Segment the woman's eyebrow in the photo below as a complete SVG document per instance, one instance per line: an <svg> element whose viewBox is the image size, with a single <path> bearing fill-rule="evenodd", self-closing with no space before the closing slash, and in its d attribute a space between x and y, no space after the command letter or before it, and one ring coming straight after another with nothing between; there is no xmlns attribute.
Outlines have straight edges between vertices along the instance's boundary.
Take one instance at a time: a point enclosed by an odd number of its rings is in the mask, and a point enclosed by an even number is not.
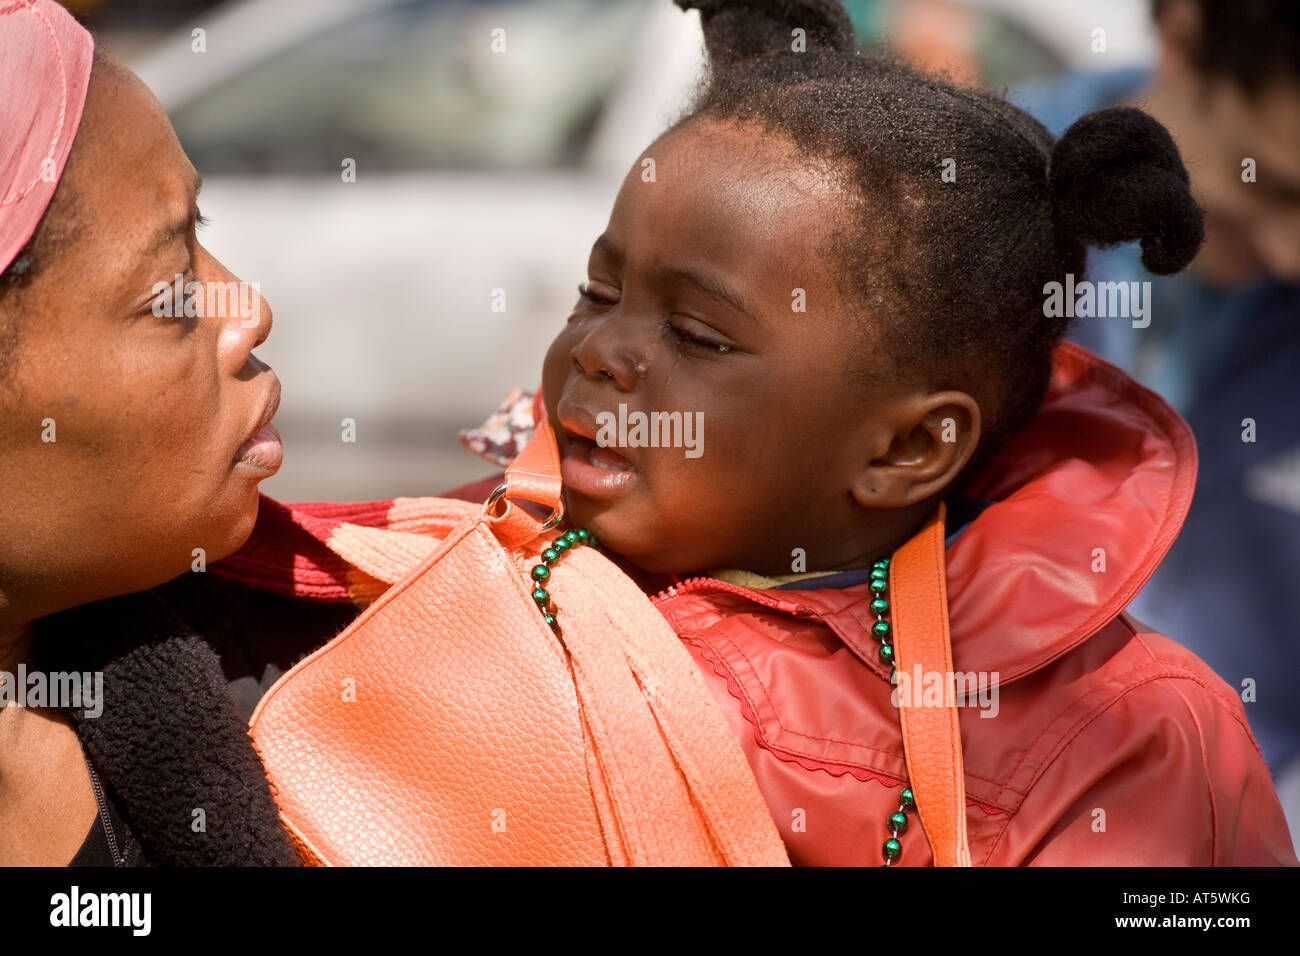
<svg viewBox="0 0 1300 956"><path fill-rule="evenodd" d="M142 252L146 255L154 255L188 233L198 216L197 197L202 188L202 176L196 173L192 183L192 194L188 209L183 219L178 219L168 224L156 232Z"/></svg>

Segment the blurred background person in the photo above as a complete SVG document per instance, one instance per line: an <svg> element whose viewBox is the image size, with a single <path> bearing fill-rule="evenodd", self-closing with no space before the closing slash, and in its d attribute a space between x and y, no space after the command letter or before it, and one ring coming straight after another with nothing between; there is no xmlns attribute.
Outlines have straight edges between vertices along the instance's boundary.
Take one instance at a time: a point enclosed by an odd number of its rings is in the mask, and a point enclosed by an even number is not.
<svg viewBox="0 0 1300 956"><path fill-rule="evenodd" d="M1293 685L1300 672L1300 591L1295 585L1300 559L1300 7L1294 0L1156 0L1150 8L1158 33L1158 51L1151 66L1073 74L1026 91L1017 99L1058 135L1079 115L1104 105L1129 104L1145 109L1169 129L1185 160L1194 193L1206 212L1206 243L1189 271L1170 278L1146 274L1134 244L1093 252L1088 277L1096 281L1151 282L1149 326L1137 327L1125 317L1079 319L1070 337L1123 368L1167 399L1190 423L1198 441L1199 471L1195 495L1183 532L1128 611L1193 650L1242 693L1254 732L1272 771L1294 835L1300 832L1300 696Z"/></svg>

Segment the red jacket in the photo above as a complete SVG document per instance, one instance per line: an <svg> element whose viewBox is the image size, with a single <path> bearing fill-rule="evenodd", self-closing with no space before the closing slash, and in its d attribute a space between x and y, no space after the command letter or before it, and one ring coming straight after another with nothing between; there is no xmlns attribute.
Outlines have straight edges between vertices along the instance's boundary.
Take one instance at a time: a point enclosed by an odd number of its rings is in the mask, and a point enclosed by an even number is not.
<svg viewBox="0 0 1300 956"><path fill-rule="evenodd" d="M1039 412L969 491L990 503L947 548L947 584L955 671L995 674L997 708L958 707L964 755L969 845L975 865L1296 865L1290 834L1240 695L1191 653L1123 612L1179 534L1192 494L1196 470L1195 442L1185 422L1159 397L1081 347L1065 341L1058 350L1051 388ZM794 862L817 865L876 865L907 773L887 668L877 661L868 587L754 590L698 577L659 592L653 599L693 655L741 743ZM912 814L898 865L927 865L932 859L923 832ZM383 512L371 505L323 506L332 517L374 524ZM1231 612L1206 595L1188 595L1225 620L1225 639L1232 641ZM451 494L482 500L490 481Z"/></svg>
<svg viewBox="0 0 1300 956"><path fill-rule="evenodd" d="M1197 467L1190 429L1160 398L1091 353L1067 342L1059 349L1053 383L1042 409L970 493L993 501L947 549L947 581L955 671L997 672L997 715L959 706L972 862L978 865L1237 865L1297 863L1282 811L1238 693L1191 653L1122 612L1171 546L1189 506ZM704 580L655 598L709 679L748 757L793 859L806 864L875 864L906 773L896 707L891 704L887 668L876 659L866 584L835 590L750 590ZM930 850L915 827L903 835L900 865L930 864ZM1214 607L1214 595L1188 595L1228 621L1232 609Z"/></svg>

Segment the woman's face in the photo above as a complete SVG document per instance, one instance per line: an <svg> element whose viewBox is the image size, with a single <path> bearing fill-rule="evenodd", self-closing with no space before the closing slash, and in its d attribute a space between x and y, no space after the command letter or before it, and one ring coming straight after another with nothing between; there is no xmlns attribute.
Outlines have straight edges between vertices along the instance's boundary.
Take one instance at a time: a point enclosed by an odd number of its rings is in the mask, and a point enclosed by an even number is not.
<svg viewBox="0 0 1300 956"><path fill-rule="evenodd" d="M118 64L99 60L91 77L84 115L60 189L68 191L71 234L29 284L0 301L0 320L17 331L0 389L0 495L6 512L0 523L0 623L19 623L65 607L152 587L191 569L198 548L207 562L230 554L249 536L257 514L258 484L280 466L280 440L268 426L278 402L279 380L252 352L271 331L271 310L253 290L227 297L237 281L196 239L196 175L158 102L141 82ZM183 307L155 309L156 285L173 283L177 274L219 293L192 295L188 318Z"/></svg>

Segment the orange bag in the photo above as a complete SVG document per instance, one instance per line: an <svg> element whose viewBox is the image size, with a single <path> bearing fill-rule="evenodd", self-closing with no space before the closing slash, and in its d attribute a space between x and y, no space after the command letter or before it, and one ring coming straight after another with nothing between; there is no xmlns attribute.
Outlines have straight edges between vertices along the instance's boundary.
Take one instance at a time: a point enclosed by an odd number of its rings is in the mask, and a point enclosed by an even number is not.
<svg viewBox="0 0 1300 956"><path fill-rule="evenodd" d="M532 595L529 575L561 514L558 454L549 424L543 420L486 505L430 498L417 534L352 526L328 545L384 591L348 629L287 672L265 695L249 723L284 821L307 861L320 864L581 865L788 865L788 856L739 744L684 646L638 585L595 549L580 547L563 555L546 584L559 613L559 636L544 622ZM908 761L923 827L932 840L965 842L964 815L954 831L953 794L941 791L956 779L962 813L960 741L939 742L922 767ZM935 581L932 548L898 552L893 568L924 567L924 580ZM903 654L910 619L895 603L896 641ZM514 502L531 500L553 510L544 523ZM942 589L942 510L937 523L939 583ZM942 854L935 845L935 862L959 862L960 851ZM936 640L947 647L946 605ZM930 732L955 731L955 714L949 727L929 720Z"/></svg>

